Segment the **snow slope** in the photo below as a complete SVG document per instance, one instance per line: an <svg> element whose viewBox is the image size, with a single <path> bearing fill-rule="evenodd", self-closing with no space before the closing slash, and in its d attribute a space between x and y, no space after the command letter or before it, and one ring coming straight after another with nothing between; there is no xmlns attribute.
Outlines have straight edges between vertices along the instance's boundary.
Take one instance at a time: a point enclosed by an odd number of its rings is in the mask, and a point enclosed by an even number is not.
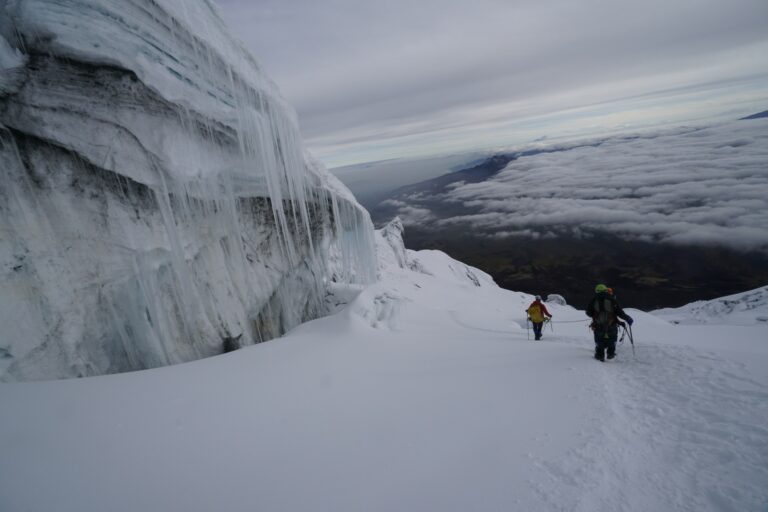
<svg viewBox="0 0 768 512"><path fill-rule="evenodd" d="M653 312L654 315L674 323L685 324L718 324L741 325L753 325L757 323L768 323L768 285L757 289L712 300L695 302L679 308L665 308Z"/></svg>
<svg viewBox="0 0 768 512"><path fill-rule="evenodd" d="M340 309L337 314L301 325L281 339L212 358L153 370L75 380L0 385L0 502L1 510L370 511L414 510L433 511L534 511L765 510L768 498L768 325L675 325L633 309L636 358L626 340L620 345L616 361L596 363L584 314L568 306L549 304L555 321L541 343L528 340L523 312L532 297L499 289L487 275L435 251L406 251L397 222L377 234L380 282L361 289L357 297L328 296Z"/></svg>

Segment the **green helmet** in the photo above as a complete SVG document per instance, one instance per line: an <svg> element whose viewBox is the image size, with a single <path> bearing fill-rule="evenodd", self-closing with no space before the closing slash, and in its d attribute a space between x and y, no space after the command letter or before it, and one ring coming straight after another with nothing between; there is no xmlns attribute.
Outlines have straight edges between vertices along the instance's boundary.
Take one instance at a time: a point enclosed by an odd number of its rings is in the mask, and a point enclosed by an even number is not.
<svg viewBox="0 0 768 512"><path fill-rule="evenodd" d="M608 288L606 285L602 284L598 284L595 288L595 293L598 293L607 292Z"/></svg>

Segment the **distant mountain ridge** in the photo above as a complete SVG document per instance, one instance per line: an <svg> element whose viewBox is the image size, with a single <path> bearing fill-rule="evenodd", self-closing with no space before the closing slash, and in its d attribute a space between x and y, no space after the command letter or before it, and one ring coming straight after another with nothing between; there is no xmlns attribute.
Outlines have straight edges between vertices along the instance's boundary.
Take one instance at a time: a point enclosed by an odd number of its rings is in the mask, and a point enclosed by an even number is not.
<svg viewBox="0 0 768 512"><path fill-rule="evenodd" d="M764 118L768 117L768 110L767 110L757 113L756 113L739 119L742 120L747 120Z"/></svg>
<svg viewBox="0 0 768 512"><path fill-rule="evenodd" d="M441 191L451 184L460 182L469 183L476 183L484 181L490 178L502 170L512 161L521 156L521 153L502 153L493 155L478 163L466 168L444 174L440 176L416 183L398 188L391 193L391 197L396 197L416 193L428 192L433 193L437 193ZM372 210L372 217L376 218L377 207Z"/></svg>

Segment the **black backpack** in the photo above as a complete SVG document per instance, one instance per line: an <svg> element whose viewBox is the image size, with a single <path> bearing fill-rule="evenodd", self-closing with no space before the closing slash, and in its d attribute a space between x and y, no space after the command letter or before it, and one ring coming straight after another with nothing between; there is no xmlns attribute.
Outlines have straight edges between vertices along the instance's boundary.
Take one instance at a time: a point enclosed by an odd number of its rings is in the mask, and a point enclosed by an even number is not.
<svg viewBox="0 0 768 512"><path fill-rule="evenodd" d="M594 324L597 326L604 328L614 324L616 320L616 305L613 299L605 294L594 298L592 304L592 309Z"/></svg>

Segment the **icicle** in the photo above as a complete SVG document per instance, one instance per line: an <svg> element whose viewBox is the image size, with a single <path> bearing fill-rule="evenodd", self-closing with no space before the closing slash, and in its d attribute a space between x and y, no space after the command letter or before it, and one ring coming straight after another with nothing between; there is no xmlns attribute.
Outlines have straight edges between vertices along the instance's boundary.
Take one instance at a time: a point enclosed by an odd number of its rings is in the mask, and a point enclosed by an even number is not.
<svg viewBox="0 0 768 512"><path fill-rule="evenodd" d="M4 338L14 359L0 369L0 378L22 379L48 371L47 378L137 369L193 359L221 352L225 339L242 333L241 344L263 341L324 312L325 283L364 284L376 279L373 228L367 213L341 184L307 156L301 141L295 115L249 54L230 36L209 1L27 0L8 11L14 29L30 48L2 48L24 81L13 81L14 95L0 95L0 163L0 196L7 197L0 240L0 258L4 258L0 283L30 291L24 321ZM34 69L27 68L27 53L39 56Z"/></svg>

